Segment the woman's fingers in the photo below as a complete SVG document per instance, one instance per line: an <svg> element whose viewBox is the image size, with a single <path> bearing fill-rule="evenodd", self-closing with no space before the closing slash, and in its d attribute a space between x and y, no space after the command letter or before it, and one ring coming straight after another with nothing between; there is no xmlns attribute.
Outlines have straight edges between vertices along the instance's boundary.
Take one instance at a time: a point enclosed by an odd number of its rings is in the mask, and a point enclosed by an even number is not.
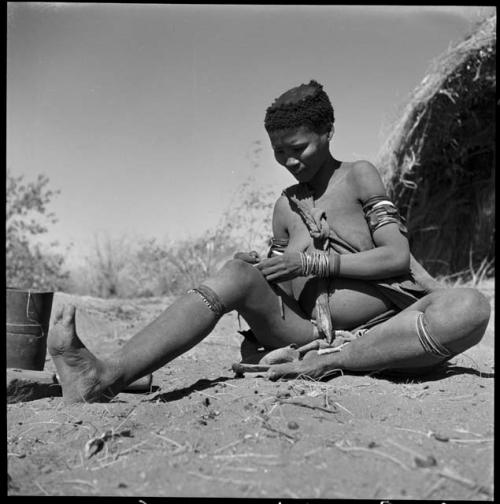
<svg viewBox="0 0 500 504"><path fill-rule="evenodd" d="M253 251L249 252L237 252L234 256L235 259L239 259L244 261L248 263L254 264L259 263L260 259L259 255L256 251Z"/></svg>
<svg viewBox="0 0 500 504"><path fill-rule="evenodd" d="M268 268L272 267L279 262L280 257L274 257L273 258L263 259L261 262L260 260L259 264L255 267L261 271Z"/></svg>
<svg viewBox="0 0 500 504"><path fill-rule="evenodd" d="M282 266L279 262L274 260L278 258L273 258L271 259L266 259L257 264L256 267L263 275L269 282L279 277L282 272Z"/></svg>
<svg viewBox="0 0 500 504"><path fill-rule="evenodd" d="M292 379L297 377L303 375L302 363L300 362L292 362L272 365L267 372L266 376L269 380L274 381L281 379Z"/></svg>
<svg viewBox="0 0 500 504"><path fill-rule="evenodd" d="M268 281L280 281L289 280L300 275L300 262L292 254L286 253L278 256L263 260L256 266Z"/></svg>
<svg viewBox="0 0 500 504"><path fill-rule="evenodd" d="M232 363L232 370L237 374L254 373L258 373L263 374L269 370L270 366L263 364L253 364L243 363Z"/></svg>
<svg viewBox="0 0 500 504"><path fill-rule="evenodd" d="M273 381L280 379L290 379L304 377L304 378L321 379L333 374L337 374L340 370L332 365L328 356L320 355L314 350L305 355L304 360L280 364L272 365L266 374L267 378Z"/></svg>

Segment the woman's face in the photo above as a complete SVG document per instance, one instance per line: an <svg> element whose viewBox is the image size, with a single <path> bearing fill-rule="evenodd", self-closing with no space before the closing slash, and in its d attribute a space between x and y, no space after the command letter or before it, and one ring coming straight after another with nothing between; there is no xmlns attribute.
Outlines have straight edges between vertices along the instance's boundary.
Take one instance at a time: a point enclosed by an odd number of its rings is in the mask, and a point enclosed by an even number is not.
<svg viewBox="0 0 500 504"><path fill-rule="evenodd" d="M301 127L277 131L269 133L271 143L277 162L283 166L296 178L298 182L309 182L318 172L323 166L328 158L329 152L329 144L330 136L328 131L322 134L313 132L307 126L299 126Z"/></svg>

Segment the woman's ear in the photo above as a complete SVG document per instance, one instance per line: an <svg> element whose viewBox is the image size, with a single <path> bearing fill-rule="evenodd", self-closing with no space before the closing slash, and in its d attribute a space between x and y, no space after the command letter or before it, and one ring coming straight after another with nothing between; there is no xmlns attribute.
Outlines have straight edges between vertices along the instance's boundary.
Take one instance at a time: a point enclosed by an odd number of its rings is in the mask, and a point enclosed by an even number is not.
<svg viewBox="0 0 500 504"><path fill-rule="evenodd" d="M335 129L334 125L332 123L332 125L328 133L328 140L331 141L333 137Z"/></svg>

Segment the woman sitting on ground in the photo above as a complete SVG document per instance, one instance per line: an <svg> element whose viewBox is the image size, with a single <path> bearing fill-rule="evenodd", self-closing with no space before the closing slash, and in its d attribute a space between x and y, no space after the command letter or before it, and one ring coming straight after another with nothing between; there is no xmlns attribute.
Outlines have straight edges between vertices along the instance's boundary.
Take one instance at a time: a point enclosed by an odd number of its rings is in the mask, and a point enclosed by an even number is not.
<svg viewBox="0 0 500 504"><path fill-rule="evenodd" d="M213 329L222 315L234 309L249 325L246 343L266 350L287 349L269 353L260 362L235 364L236 372L263 371L272 380L302 376L321 378L337 370L360 372L390 369L413 374L426 371L477 344L484 334L490 315L490 305L481 293L471 288L442 289L411 256L404 224L394 204L389 200L377 169L367 161L341 162L331 154L330 143L334 135L334 111L327 95L319 83L312 81L286 91L266 110L265 125L277 162L290 172L298 183L284 191L275 204L273 219L273 244L267 258L260 258L255 252L239 253L213 276L178 299L113 355L105 359L94 357L75 334L75 306L65 305L55 314L53 326L49 333L48 349L55 363L66 403L109 400L134 381L156 370L203 340Z"/></svg>

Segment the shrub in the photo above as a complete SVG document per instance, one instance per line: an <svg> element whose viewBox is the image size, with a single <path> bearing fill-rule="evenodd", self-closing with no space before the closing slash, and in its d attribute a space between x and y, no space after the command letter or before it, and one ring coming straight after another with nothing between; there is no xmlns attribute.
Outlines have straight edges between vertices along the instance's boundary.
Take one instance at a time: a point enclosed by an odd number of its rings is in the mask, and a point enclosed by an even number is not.
<svg viewBox="0 0 500 504"><path fill-rule="evenodd" d="M47 225L57 222L54 213L47 213L47 208L53 198L59 191L54 192L47 188L49 180L45 175L39 175L35 181L23 183L24 176L15 177L9 171L7 175L6 208L6 275L7 285L14 287L24 288L57 290L63 288L68 277L68 272L64 270L64 257L56 252L42 248L41 244L36 242L36 238L48 232ZM51 247L58 244L52 242Z"/></svg>
<svg viewBox="0 0 500 504"><path fill-rule="evenodd" d="M271 191L257 187L254 179L250 177L239 188L234 199L230 204L215 228L207 230L200 237L168 243L162 243L153 238L143 239L97 237L92 253L87 257L85 266L79 270L72 273L70 292L77 294L87 294L102 297L118 297L123 298L174 295L178 295L199 284L212 275L229 259L238 251L256 249L262 256L266 251L271 229L272 210L274 197Z"/></svg>

